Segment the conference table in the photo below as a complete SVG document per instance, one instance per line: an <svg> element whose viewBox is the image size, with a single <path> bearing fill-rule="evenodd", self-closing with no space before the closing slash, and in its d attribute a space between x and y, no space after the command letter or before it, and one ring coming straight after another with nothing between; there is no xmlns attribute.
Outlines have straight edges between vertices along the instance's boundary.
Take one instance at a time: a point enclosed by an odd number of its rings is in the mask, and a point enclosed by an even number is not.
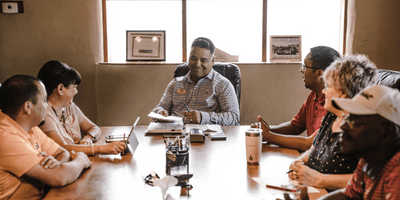
<svg viewBox="0 0 400 200"><path fill-rule="evenodd" d="M286 174L290 163L300 155L298 151L267 144L263 144L260 165L256 166L246 165L245 132L250 126L227 126L222 129L227 136L227 141L212 141L206 137L205 143L191 143L189 148L189 173L194 175L188 182L194 187L189 190L175 186L167 190L166 199L256 199L283 199L283 191L279 194L272 193L265 187L254 181L252 177L267 177ZM147 185L143 180L153 170L163 179L166 175L166 158L165 145L162 136L144 136L147 126L143 125L135 127L135 133L139 141L139 145L134 154L120 155L100 155L89 157L92 162L91 168L84 170L77 181L64 187L55 187L50 190L44 199L163 199L160 187ZM102 131L101 137L97 143L101 144L105 142L105 135L119 135L130 132L131 126L110 126L108 127L100 127ZM320 193L309 193L310 199L315 199L327 193L325 189L318 189ZM290 195L297 198L297 195Z"/></svg>

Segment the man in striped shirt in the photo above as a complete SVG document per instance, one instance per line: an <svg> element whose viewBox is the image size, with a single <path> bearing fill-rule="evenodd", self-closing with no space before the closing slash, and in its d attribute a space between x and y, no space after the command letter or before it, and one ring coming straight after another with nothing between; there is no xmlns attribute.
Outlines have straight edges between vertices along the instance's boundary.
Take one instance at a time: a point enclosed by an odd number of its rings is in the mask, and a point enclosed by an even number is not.
<svg viewBox="0 0 400 200"><path fill-rule="evenodd" d="M189 73L184 76L178 77L172 80L169 84L164 94L159 103L153 110L153 112L161 114L165 116L169 115L183 117L184 123L203 124L218 124L225 126L240 125L240 115L239 106L234 88L230 81L217 72L213 70L215 47L209 38L199 37L192 44L188 65L189 69Z"/></svg>
<svg viewBox="0 0 400 200"><path fill-rule="evenodd" d="M360 160L352 179L344 189L336 191L321 198L325 199L400 199L400 94L398 90L390 88L386 86L377 85L368 87L358 94L352 99L333 99L333 103L340 108L350 113L345 119L345 123L342 123L341 127L343 131L341 138L341 151L346 154L354 154L358 156Z"/></svg>

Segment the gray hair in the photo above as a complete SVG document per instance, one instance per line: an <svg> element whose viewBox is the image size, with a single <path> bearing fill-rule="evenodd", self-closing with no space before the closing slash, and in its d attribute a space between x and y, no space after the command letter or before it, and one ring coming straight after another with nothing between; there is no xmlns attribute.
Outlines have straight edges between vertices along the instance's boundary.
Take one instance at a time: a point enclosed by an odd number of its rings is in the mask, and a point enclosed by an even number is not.
<svg viewBox="0 0 400 200"><path fill-rule="evenodd" d="M326 84L328 80L332 80L335 87L344 91L351 98L353 97L363 89L370 85L375 85L377 82L377 68L374 63L369 60L366 55L351 55L339 58L332 63L324 72L323 78Z"/></svg>

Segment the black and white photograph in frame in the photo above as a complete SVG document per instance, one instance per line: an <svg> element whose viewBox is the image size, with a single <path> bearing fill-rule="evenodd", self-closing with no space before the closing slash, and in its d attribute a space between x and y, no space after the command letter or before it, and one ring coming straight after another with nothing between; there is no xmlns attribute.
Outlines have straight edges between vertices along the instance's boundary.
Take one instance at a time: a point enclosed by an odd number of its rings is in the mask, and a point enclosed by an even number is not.
<svg viewBox="0 0 400 200"><path fill-rule="evenodd" d="M301 35L276 35L274 36L270 36L270 61L273 62L282 62L301 61Z"/></svg>

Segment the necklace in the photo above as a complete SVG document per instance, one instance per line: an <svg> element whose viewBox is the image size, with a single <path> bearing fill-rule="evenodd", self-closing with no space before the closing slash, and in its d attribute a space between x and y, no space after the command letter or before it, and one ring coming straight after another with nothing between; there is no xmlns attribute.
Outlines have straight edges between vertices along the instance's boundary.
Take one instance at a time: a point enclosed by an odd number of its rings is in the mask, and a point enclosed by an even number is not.
<svg viewBox="0 0 400 200"><path fill-rule="evenodd" d="M56 110L55 109L50 102L47 102L50 107L51 107L54 112L54 113L61 123L62 121L63 123L63 118L64 112L62 109L62 113L61 117L62 115L61 119L57 114Z"/></svg>

